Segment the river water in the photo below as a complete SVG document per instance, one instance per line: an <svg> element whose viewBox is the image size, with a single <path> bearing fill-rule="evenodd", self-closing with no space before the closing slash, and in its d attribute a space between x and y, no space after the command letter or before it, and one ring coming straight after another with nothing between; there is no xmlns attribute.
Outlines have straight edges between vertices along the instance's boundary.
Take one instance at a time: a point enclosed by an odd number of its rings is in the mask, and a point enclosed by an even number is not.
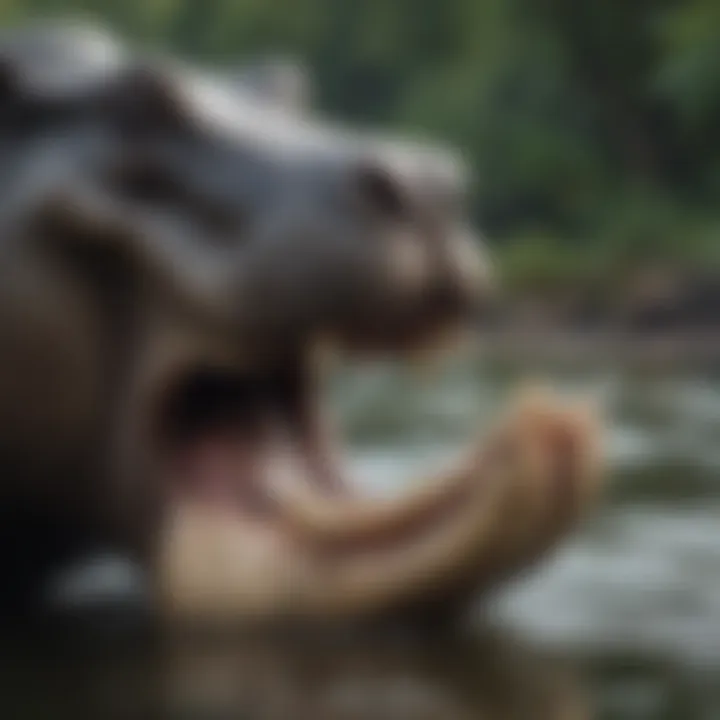
<svg viewBox="0 0 720 720"><path fill-rule="evenodd" d="M468 718L548 720L571 718L720 720L720 378L711 373L637 370L608 367L545 369L534 376L562 389L592 395L607 417L605 443L610 461L605 500L593 515L544 563L477 607L461 637L438 639L379 637L323 644L306 639L288 643L225 640L202 646L164 647L123 643L124 630L99 643L83 644L79 653L33 640L2 654L5 665L0 680L0 717L143 717L147 716L216 718L388 718ZM453 455L477 426L488 422L527 374L525 370L457 360L427 378L381 367L339 377L329 391L351 449L351 466L362 485L377 494L393 493Z"/></svg>
<svg viewBox="0 0 720 720"><path fill-rule="evenodd" d="M607 421L605 445L609 460L606 496L600 507L553 556L493 600L490 614L529 642L581 659L602 686L595 699L599 716L613 718L720 718L720 376L709 373L605 367L584 368L547 368L530 378L571 393L587 394L602 410ZM381 370L364 376L345 397L345 423L354 442L356 471L381 491L394 486L399 477L409 479L452 454L471 428L490 422L494 413L529 376L522 367L502 368L459 362L429 381Z"/></svg>

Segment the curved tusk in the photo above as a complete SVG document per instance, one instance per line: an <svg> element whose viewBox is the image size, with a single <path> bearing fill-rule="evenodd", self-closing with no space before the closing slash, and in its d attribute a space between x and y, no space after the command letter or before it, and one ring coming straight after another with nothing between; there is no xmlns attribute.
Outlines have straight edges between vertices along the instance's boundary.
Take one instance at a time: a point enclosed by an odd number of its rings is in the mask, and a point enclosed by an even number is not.
<svg viewBox="0 0 720 720"><path fill-rule="evenodd" d="M390 504L325 501L309 493L285 495L284 511L301 541L306 540L318 556L318 582L323 592L311 600L320 606L314 610L330 614L366 614L444 598L456 599L458 593L470 596L480 586L486 586L542 555L579 515L584 503L577 502L597 480L593 429L575 412L551 399L535 399L523 402L488 441L482 454L434 483L428 483L413 495ZM572 462L564 469L553 442L553 434L567 434L572 446ZM571 494L570 503L555 491L564 482ZM453 499L442 512L438 511L441 502ZM510 456L497 451L510 447ZM404 523L406 532L397 536Z"/></svg>
<svg viewBox="0 0 720 720"><path fill-rule="evenodd" d="M273 493L282 517L294 532L319 546L336 547L369 538L378 546L377 538L392 532L394 537L404 529L425 525L437 519L460 503L472 490L469 476L457 470L418 484L409 494L397 498L378 500L367 500L354 497L334 497L317 491L311 483L298 484L294 477L285 482L276 478L273 487Z"/></svg>
<svg viewBox="0 0 720 720"><path fill-rule="evenodd" d="M324 593L320 600L321 611L330 615L350 613L359 615L389 611L414 599L426 601L439 590L450 587L457 576L464 576L487 546L503 519L505 488L511 480L505 468L492 469L477 467L462 477L464 481L474 480L477 484L472 494L450 515L446 516L414 538L395 547L349 557L338 556L323 575Z"/></svg>
<svg viewBox="0 0 720 720"><path fill-rule="evenodd" d="M589 408L577 406L565 407L560 430L566 433L572 429L574 449L571 453L570 462L561 475L551 474L536 486L536 501L534 511L528 519L528 532L516 542L504 570L504 574L515 571L520 567L528 565L544 555L560 539L597 499L601 488L602 451L600 446L598 425Z"/></svg>
<svg viewBox="0 0 720 720"><path fill-rule="evenodd" d="M524 437L525 471L517 476L518 482L508 489L507 504L514 522L502 524L489 546L487 556L481 566L476 567L477 576L486 586L497 583L537 561L547 553L597 499L601 484L602 455L599 441L598 422L590 407L574 404L561 406L546 396L533 394L518 407L517 432ZM548 452L552 447L551 438L553 434L565 438L568 443L568 463L563 467L549 461Z"/></svg>

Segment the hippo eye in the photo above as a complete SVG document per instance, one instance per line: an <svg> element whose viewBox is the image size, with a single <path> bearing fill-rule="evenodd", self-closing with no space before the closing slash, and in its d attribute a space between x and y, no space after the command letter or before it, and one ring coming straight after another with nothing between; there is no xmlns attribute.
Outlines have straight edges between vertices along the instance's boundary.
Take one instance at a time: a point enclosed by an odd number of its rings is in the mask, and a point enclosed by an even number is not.
<svg viewBox="0 0 720 720"><path fill-rule="evenodd" d="M400 221L408 219L410 212L410 204L399 182L387 171L381 167L369 166L360 169L356 179L356 184L361 201L370 211L375 213L384 219Z"/></svg>
<svg viewBox="0 0 720 720"><path fill-rule="evenodd" d="M241 231L245 225L245 215L236 207L229 207L192 190L178 179L170 170L148 161L125 163L115 170L111 182L116 191L125 199L142 206L168 209L183 216L201 228L207 238L218 244L236 242L242 235Z"/></svg>
<svg viewBox="0 0 720 720"><path fill-rule="evenodd" d="M125 198L146 204L160 204L182 199L185 194L185 188L165 169L156 165L141 163L129 163L118 169L114 181L115 186Z"/></svg>

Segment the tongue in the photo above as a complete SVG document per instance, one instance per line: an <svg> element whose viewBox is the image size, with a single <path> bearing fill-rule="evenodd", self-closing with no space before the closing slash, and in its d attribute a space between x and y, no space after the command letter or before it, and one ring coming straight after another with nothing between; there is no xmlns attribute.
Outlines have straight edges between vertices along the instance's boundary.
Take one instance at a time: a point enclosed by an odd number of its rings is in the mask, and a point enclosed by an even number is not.
<svg viewBox="0 0 720 720"><path fill-rule="evenodd" d="M252 440L239 433L225 432L215 432L192 441L179 451L175 458L174 476L182 493L189 493L193 498L253 513L265 512L268 508L269 499L265 490L268 465L268 450L256 437Z"/></svg>

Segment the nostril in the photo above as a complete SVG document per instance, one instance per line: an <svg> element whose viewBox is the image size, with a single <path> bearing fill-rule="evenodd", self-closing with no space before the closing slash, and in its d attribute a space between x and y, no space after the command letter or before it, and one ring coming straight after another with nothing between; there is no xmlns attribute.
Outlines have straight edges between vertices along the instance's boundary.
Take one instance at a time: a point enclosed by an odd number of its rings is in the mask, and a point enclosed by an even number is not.
<svg viewBox="0 0 720 720"><path fill-rule="evenodd" d="M406 220L410 214L410 200L399 178L395 177L390 170L379 165L368 164L357 169L354 181L356 193L364 207L381 219L397 221Z"/></svg>

